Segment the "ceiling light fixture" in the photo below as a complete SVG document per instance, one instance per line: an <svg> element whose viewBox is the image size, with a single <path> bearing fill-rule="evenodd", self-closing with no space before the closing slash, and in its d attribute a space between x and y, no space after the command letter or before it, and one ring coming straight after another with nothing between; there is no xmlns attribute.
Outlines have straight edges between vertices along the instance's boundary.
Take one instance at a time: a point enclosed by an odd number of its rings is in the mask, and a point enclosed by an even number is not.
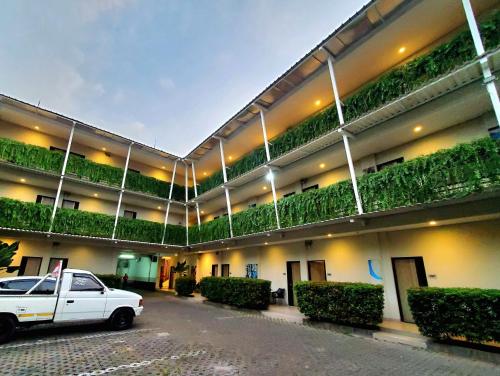
<svg viewBox="0 0 500 376"><path fill-rule="evenodd" d="M325 163L320 163L319 167L322 169L326 168L325 167Z"/></svg>
<svg viewBox="0 0 500 376"><path fill-rule="evenodd" d="M415 133L419 133L423 128L421 125L417 125L413 130Z"/></svg>
<svg viewBox="0 0 500 376"><path fill-rule="evenodd" d="M315 106L320 106L321 105L321 101L322 100L318 99L314 102Z"/></svg>
<svg viewBox="0 0 500 376"><path fill-rule="evenodd" d="M107 149L104 147L102 147L102 151L106 151Z"/></svg>
<svg viewBox="0 0 500 376"><path fill-rule="evenodd" d="M267 190L267 186L263 186L262 188L263 190Z"/></svg>
<svg viewBox="0 0 500 376"><path fill-rule="evenodd" d="M22 178L21 177L20 182L25 183L26 181L26 179Z"/></svg>
<svg viewBox="0 0 500 376"><path fill-rule="evenodd" d="M93 195L94 197L98 197L99 196L98 193L94 193Z"/></svg>
<svg viewBox="0 0 500 376"><path fill-rule="evenodd" d="M40 129L39 126L35 126L34 128L35 130L39 130Z"/></svg>
<svg viewBox="0 0 500 376"><path fill-rule="evenodd" d="M406 47L404 46L403 46L399 48L398 53L402 54L403 53L406 51Z"/></svg>
<svg viewBox="0 0 500 376"><path fill-rule="evenodd" d="M203 172L203 175L206 176L208 175L207 172Z"/></svg>
<svg viewBox="0 0 500 376"><path fill-rule="evenodd" d="M332 234L330 233L327 234L328 237L332 237Z"/></svg>
<svg viewBox="0 0 500 376"><path fill-rule="evenodd" d="M430 220L432 221L429 221L429 225L432 226L438 225L436 224L438 223L434 220Z"/></svg>

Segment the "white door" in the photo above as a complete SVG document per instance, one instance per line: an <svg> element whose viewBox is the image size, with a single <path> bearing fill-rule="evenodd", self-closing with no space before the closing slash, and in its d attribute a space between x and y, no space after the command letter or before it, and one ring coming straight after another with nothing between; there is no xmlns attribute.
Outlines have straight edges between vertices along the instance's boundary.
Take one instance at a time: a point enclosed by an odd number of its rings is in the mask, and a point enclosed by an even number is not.
<svg viewBox="0 0 500 376"><path fill-rule="evenodd" d="M73 273L70 288L60 299L59 304L62 312L61 321L74 320L96 320L103 319L106 304L107 294L106 289L94 278L90 275L84 274Z"/></svg>

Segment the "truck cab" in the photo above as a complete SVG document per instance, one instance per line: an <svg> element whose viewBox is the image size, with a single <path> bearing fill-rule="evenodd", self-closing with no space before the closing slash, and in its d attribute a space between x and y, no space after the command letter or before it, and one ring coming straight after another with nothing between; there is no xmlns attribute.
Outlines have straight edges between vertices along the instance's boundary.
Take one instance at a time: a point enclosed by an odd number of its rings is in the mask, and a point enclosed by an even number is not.
<svg viewBox="0 0 500 376"><path fill-rule="evenodd" d="M37 282L34 286L24 293L0 295L0 342L5 342L11 338L17 327L34 325L41 323L57 323L70 322L79 323L89 321L107 321L112 329L118 330L127 329L132 325L134 317L139 316L143 311L142 296L128 291L108 288L94 275L89 271L74 269L65 269L57 279L49 274Z"/></svg>

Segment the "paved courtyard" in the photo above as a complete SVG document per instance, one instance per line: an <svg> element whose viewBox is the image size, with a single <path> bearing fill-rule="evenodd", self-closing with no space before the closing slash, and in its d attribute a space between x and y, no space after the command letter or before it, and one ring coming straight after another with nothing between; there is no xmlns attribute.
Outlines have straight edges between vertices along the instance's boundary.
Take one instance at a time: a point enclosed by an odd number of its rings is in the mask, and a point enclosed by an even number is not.
<svg viewBox="0 0 500 376"><path fill-rule="evenodd" d="M100 325L57 328L36 328L20 333L13 342L0 346L0 375L99 375L103 374L126 375L349 375L500 375L500 369L489 363L415 349L405 346L342 334L328 330L274 320L255 314L229 310L205 304L197 304L161 293L150 293L145 296L145 314L137 319L133 329L122 332L107 331Z"/></svg>

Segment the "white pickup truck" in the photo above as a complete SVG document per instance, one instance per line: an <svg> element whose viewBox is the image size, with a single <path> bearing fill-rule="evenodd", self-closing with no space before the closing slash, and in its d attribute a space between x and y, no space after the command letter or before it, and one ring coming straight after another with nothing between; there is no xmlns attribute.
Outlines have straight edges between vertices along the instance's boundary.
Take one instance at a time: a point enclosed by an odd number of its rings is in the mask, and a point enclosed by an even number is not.
<svg viewBox="0 0 500 376"><path fill-rule="evenodd" d="M134 317L141 315L143 308L142 296L128 291L108 288L94 275L88 271L73 269L64 269L59 277L55 278L48 274L37 282L27 291L23 293L4 293L0 292L0 343L6 342L13 337L16 328L30 326L43 323L75 323L89 321L107 321L110 327L115 330L127 329L132 325Z"/></svg>

